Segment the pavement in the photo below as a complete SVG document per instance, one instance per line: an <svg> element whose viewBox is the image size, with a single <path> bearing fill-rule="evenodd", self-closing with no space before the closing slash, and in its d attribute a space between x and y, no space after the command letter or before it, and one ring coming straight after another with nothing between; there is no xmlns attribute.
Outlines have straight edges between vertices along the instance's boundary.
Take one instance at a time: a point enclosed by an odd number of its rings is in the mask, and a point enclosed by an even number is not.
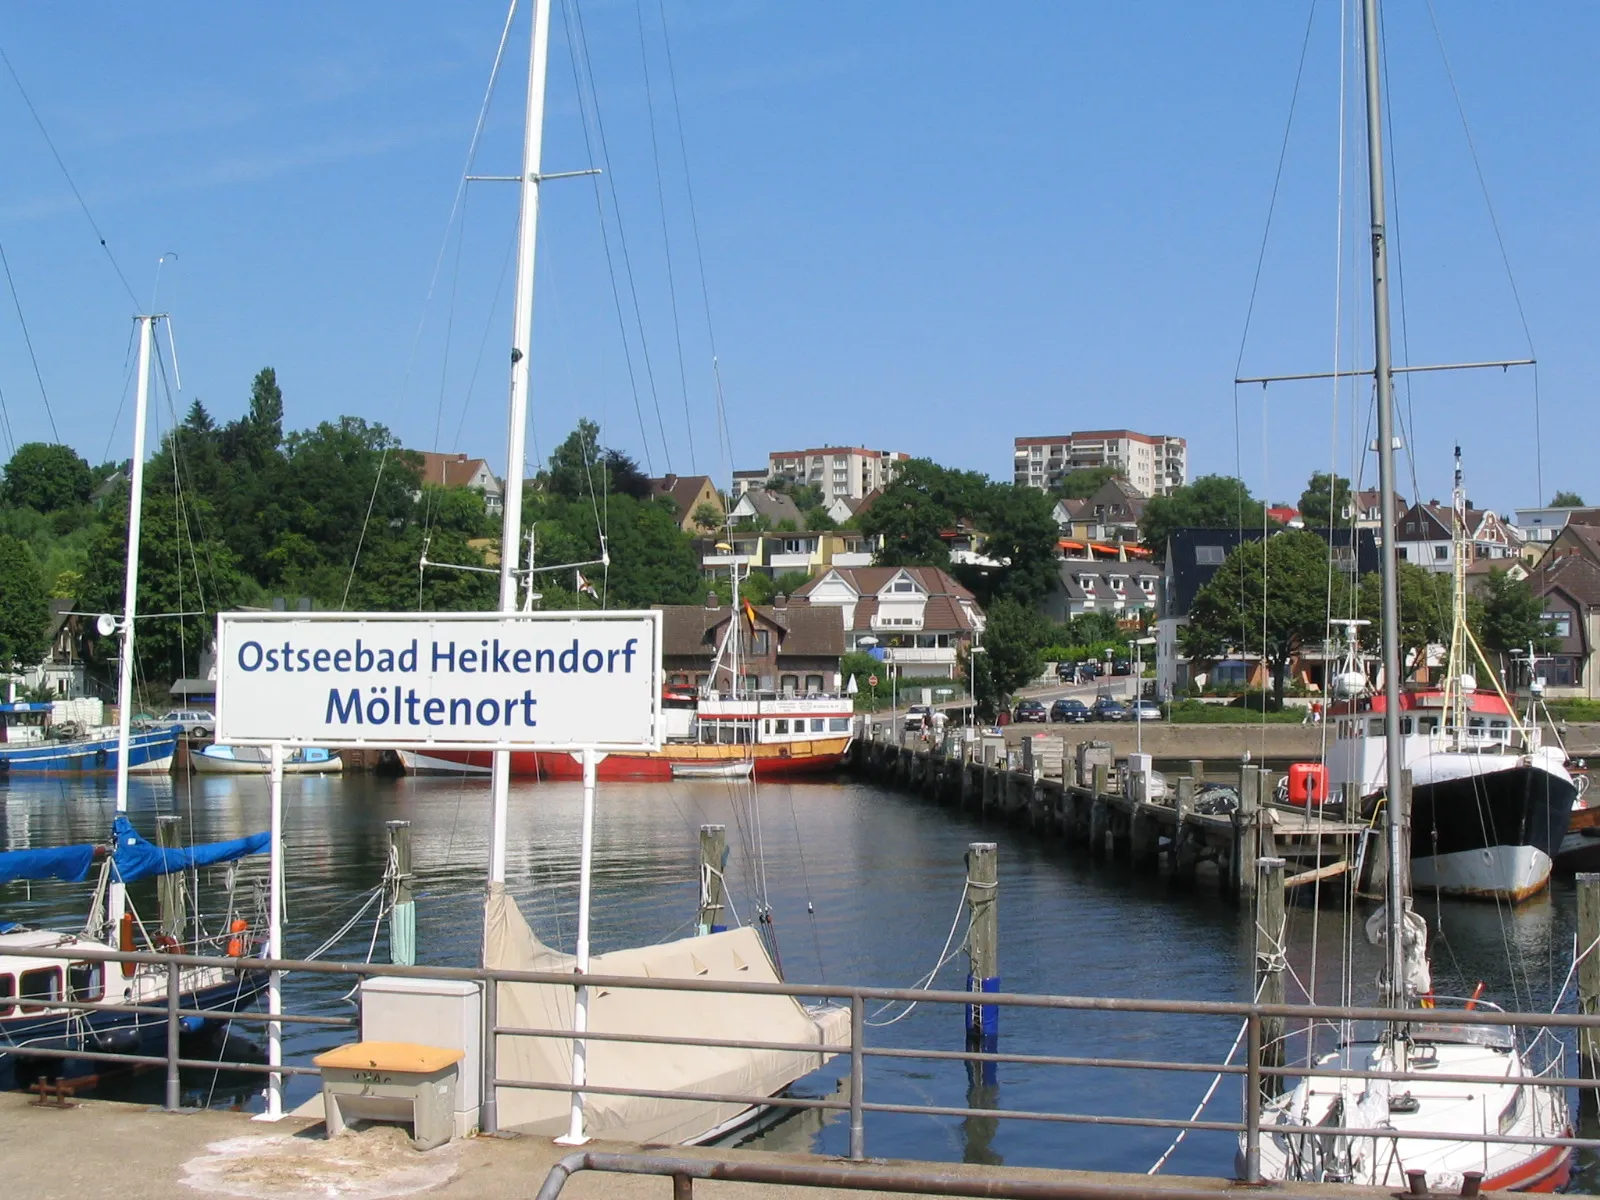
<svg viewBox="0 0 1600 1200"><path fill-rule="evenodd" d="M429 1152L416 1152L400 1127L379 1125L329 1141L320 1123L291 1118L269 1125L241 1113L214 1111L168 1114L140 1105L85 1100L68 1109L39 1108L21 1093L0 1095L0 1151L9 1195L97 1200L166 1200L191 1194L283 1200L326 1200L331 1197L372 1198L425 1194L431 1197L532 1200L553 1164L570 1151L546 1139L523 1136L462 1139ZM930 1163L898 1163L874 1160L859 1170L917 1169L949 1178L1137 1187L1145 1194L1180 1188L1220 1197L1246 1190L1223 1180ZM572 1176L561 1195L575 1200L670 1200L673 1185L665 1178L584 1172ZM720 1181L693 1185L701 1200L820 1200L824 1197L882 1195L876 1192ZM585 1149L623 1153L649 1152L739 1162L838 1165L838 1160L800 1154L636 1146L595 1142ZM1296 1194L1332 1197L1388 1196L1378 1189L1299 1188Z"/></svg>

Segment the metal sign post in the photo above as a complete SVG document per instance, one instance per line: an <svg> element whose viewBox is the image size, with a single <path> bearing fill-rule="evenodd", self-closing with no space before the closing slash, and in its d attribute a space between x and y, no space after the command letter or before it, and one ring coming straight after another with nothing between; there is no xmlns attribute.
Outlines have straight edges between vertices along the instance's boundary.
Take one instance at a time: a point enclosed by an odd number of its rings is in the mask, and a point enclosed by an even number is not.
<svg viewBox="0 0 1600 1200"><path fill-rule="evenodd" d="M282 923L283 879L282 822L283 744L275 742L270 745L269 789L270 811L269 911L267 957L274 960L282 959ZM273 1018L267 1022L269 1068L266 1111L254 1119L276 1122L283 1117L283 1075L277 1068L282 1067L282 1021ZM282 972L275 970L270 973L267 993L269 1017L276 1018L282 1015Z"/></svg>
<svg viewBox="0 0 1600 1200"><path fill-rule="evenodd" d="M592 886L593 833L597 767L600 755L590 747L578 754L583 772L583 808L581 832L579 904L575 973L581 979L588 974L590 955L590 925ZM573 1031L572 1085L580 1090L586 1081L587 1041L581 1036L587 1032L589 989L581 982L576 985ZM556 1139L557 1144L574 1146L585 1144L589 1140L584 1130L583 1109L585 1098L581 1090L572 1093L569 1133Z"/></svg>

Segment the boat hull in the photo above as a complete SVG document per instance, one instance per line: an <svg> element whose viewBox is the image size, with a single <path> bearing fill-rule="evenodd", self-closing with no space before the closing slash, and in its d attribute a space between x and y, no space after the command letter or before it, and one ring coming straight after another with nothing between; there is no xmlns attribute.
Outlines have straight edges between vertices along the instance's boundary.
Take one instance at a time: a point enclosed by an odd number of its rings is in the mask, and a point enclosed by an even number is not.
<svg viewBox="0 0 1600 1200"><path fill-rule="evenodd" d="M270 769L270 762L216 757L201 751L191 755L189 760L191 768L198 774L229 775L266 775ZM342 772L342 761L338 753L332 753L326 760L314 762L286 760L282 766L285 775L308 775L337 774Z"/></svg>
<svg viewBox="0 0 1600 1200"><path fill-rule="evenodd" d="M167 1025L165 1016L86 1010L72 1017L50 1014L32 1018L24 1016L0 1021L0 1038L10 1044L56 1050L139 1055L162 1055L166 1048ZM124 1068L113 1060L64 1058L36 1058L0 1050L0 1090L13 1090L29 1078L49 1077L68 1083L104 1076L122 1069L138 1069L138 1064ZM239 972L232 981L180 993L181 1008L202 1009L227 1014L246 1010L267 987L269 973L263 971ZM223 1025L225 1019L207 1019L207 1027ZM191 1036L207 1031L199 1028L185 1034Z"/></svg>
<svg viewBox="0 0 1600 1200"><path fill-rule="evenodd" d="M44 741L0 744L0 770L15 775L70 775L115 773L118 765L118 737L114 735L61 742ZM167 773L171 767L180 730L175 727L164 730L136 731L129 736L129 771L137 773Z"/></svg>
<svg viewBox="0 0 1600 1200"><path fill-rule="evenodd" d="M1501 758L1489 769L1443 778L1421 779L1413 787L1411 866L1414 887L1450 894L1517 901L1539 892L1547 885L1555 857L1567 832L1577 788L1571 779L1545 769L1536 761L1524 760L1500 767Z"/></svg>
<svg viewBox="0 0 1600 1200"><path fill-rule="evenodd" d="M1555 868L1565 872L1588 872L1600 870L1600 808L1580 808L1572 811L1567 832L1560 844L1555 859Z"/></svg>
<svg viewBox="0 0 1600 1200"><path fill-rule="evenodd" d="M837 771L851 740L848 736L779 744L729 745L670 744L658 753L608 754L597 765L597 778L602 781L666 781L692 774L702 777L740 770L738 764L748 762L756 780L793 779ZM488 774L492 766L492 751L401 750L400 757L409 774ZM515 751L511 752L511 776L552 781L582 780L581 763L569 753Z"/></svg>

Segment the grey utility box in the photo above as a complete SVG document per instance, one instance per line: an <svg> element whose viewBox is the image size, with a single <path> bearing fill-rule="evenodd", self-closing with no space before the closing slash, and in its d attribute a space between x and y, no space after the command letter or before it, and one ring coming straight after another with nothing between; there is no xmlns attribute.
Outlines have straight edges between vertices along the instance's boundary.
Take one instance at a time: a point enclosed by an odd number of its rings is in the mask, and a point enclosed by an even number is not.
<svg viewBox="0 0 1600 1200"><path fill-rule="evenodd" d="M454 1135L464 1136L480 1126L482 1063L482 985L475 981L374 977L362 981L360 992L361 1036L363 1041L415 1043L463 1051L454 1100Z"/></svg>
<svg viewBox="0 0 1600 1200"><path fill-rule="evenodd" d="M1115 754L1111 743L1101 740L1089 740L1078 744L1076 756L1077 776L1077 786L1087 787L1092 786L1095 766L1102 765L1108 767L1108 772L1115 767Z"/></svg>

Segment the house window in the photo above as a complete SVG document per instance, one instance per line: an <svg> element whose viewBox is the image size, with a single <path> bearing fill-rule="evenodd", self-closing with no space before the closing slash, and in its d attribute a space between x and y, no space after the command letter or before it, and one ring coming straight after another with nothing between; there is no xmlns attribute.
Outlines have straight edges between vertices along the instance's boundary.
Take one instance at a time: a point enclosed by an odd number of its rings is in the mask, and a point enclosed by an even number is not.
<svg viewBox="0 0 1600 1200"><path fill-rule="evenodd" d="M1571 632L1571 613L1566 611L1545 612L1542 618L1553 627L1554 635L1563 638L1569 637Z"/></svg>
<svg viewBox="0 0 1600 1200"><path fill-rule="evenodd" d="M1397 547L1396 550L1397 558L1403 561L1408 559L1408 553L1406 547Z"/></svg>
<svg viewBox="0 0 1600 1200"><path fill-rule="evenodd" d="M798 690L798 676L793 674L785 674L780 677L780 690L787 693L793 693Z"/></svg>
<svg viewBox="0 0 1600 1200"><path fill-rule="evenodd" d="M769 652L769 630L755 630L750 637L750 652L757 656L766 656Z"/></svg>
<svg viewBox="0 0 1600 1200"><path fill-rule="evenodd" d="M818 674L808 674L805 679L805 687L808 694L814 694L821 693L824 689L824 680L822 675Z"/></svg>
<svg viewBox="0 0 1600 1200"><path fill-rule="evenodd" d="M912 581L905 579L898 579L893 584L891 590L896 593L911 593L916 591L916 586Z"/></svg>
<svg viewBox="0 0 1600 1200"><path fill-rule="evenodd" d="M1195 560L1197 565L1221 565L1225 559L1225 554L1222 546L1203 545L1195 547Z"/></svg>
<svg viewBox="0 0 1600 1200"><path fill-rule="evenodd" d="M1436 545L1433 547L1435 560L1444 560L1448 558L1449 554L1449 547L1446 545Z"/></svg>

